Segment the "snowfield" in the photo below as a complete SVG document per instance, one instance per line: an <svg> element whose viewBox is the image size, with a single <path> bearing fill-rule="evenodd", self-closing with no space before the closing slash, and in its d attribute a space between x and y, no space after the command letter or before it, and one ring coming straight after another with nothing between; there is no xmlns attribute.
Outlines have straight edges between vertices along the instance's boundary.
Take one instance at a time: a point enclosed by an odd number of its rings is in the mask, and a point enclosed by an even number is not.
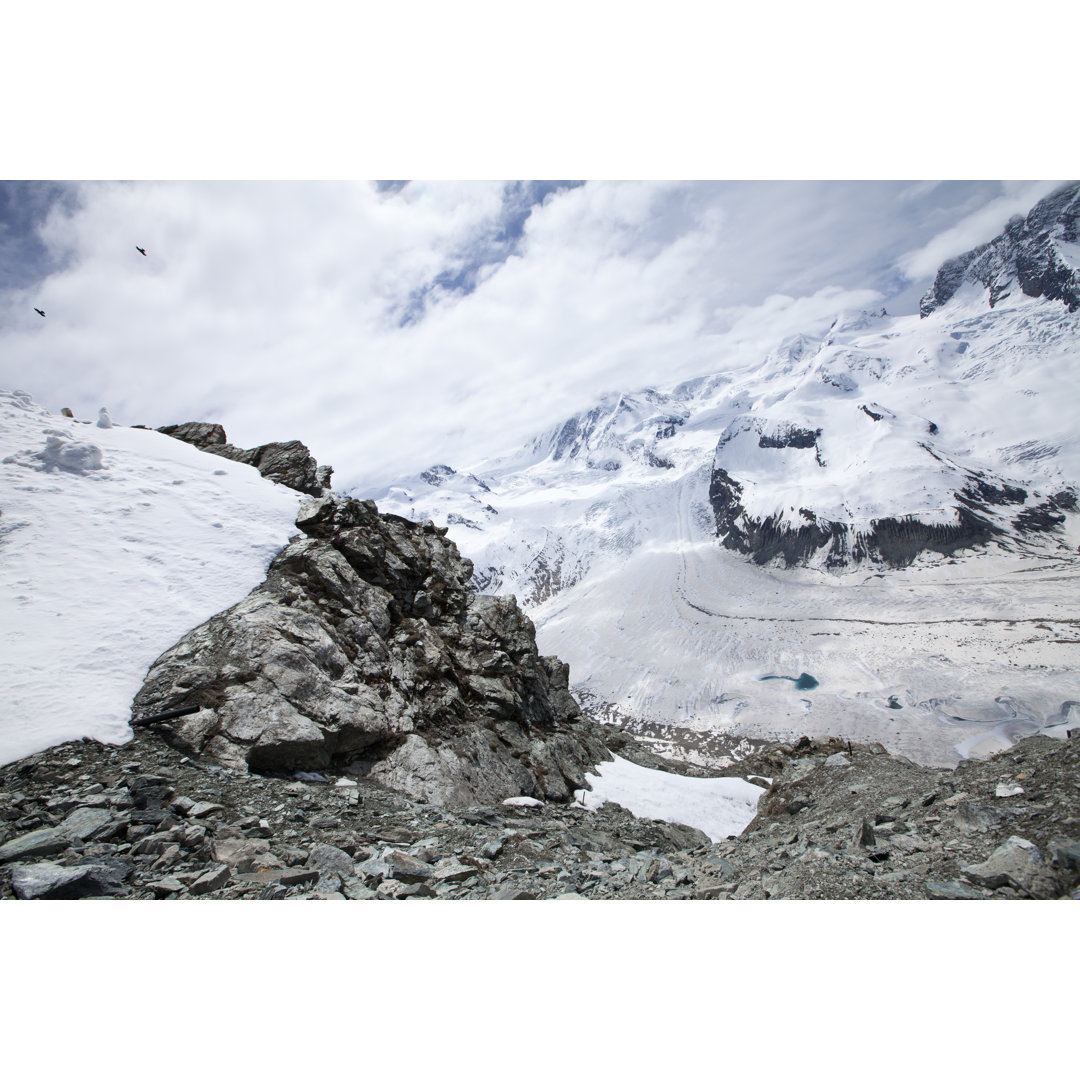
<svg viewBox="0 0 1080 1080"><path fill-rule="evenodd" d="M48 413L19 392L0 392L0 763L5 764L64 741L86 736L118 744L130 739L131 702L151 662L186 631L239 600L263 580L268 563L293 533L300 494L266 480L252 467L203 453L194 447L153 431L85 423Z"/></svg>
<svg viewBox="0 0 1080 1080"><path fill-rule="evenodd" d="M757 803L764 789L743 779L730 777L708 779L688 777L646 768L616 756L613 761L597 765L597 774L587 776L593 790L576 790L574 799L589 809L597 809L606 802L618 803L637 817L661 820L689 825L699 829L716 842L742 832L756 814Z"/></svg>

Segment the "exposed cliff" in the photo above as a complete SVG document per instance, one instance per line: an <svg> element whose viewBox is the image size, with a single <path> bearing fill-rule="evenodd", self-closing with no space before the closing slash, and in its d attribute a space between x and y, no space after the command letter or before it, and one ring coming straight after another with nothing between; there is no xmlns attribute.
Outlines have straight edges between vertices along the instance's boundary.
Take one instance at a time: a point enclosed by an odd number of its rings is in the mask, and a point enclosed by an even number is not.
<svg viewBox="0 0 1080 1080"><path fill-rule="evenodd" d="M1080 309L1080 271L1077 267L1078 246L1080 242L1080 183L1070 183L1040 201L1026 216L1014 215L997 238L944 263L938 271L933 285L920 302L920 314L925 317L943 306L964 283L978 284L987 289L989 306L993 307L1017 288L1028 296L1062 301L1071 313Z"/></svg>

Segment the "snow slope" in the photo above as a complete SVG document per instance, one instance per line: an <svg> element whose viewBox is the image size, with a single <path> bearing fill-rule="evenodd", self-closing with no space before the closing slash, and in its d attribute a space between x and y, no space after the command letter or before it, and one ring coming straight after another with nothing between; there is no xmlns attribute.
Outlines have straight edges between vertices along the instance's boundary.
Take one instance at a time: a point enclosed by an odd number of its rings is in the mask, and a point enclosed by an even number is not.
<svg viewBox="0 0 1080 1080"><path fill-rule="evenodd" d="M711 375L672 387L651 388L610 398L499 460L475 463L464 473L443 465L368 495L385 511L446 523L484 590L514 592L531 611L541 648L569 661L576 690L630 721L756 738L825 734L877 741L924 762L946 764L1006 746L1021 735L1066 721L1080 694L1080 624L1077 617L1080 457L1075 358L1080 352L1080 318L1061 303L1013 292L989 308L983 287L968 282L927 318L851 313L839 317L825 336L788 339L768 355L724 355ZM829 542L789 557L791 546L740 547L739 537L795 536L813 521ZM738 484L738 513L716 496L719 470ZM869 543L883 518L895 521L894 549ZM931 549L910 554L903 533L930 535ZM800 692L793 681L805 671L819 684ZM838 557L827 531L835 524L844 541ZM959 537L959 546L942 545L933 536Z"/></svg>
<svg viewBox="0 0 1080 1080"><path fill-rule="evenodd" d="M262 478L255 468L206 454L168 436L141 429L97 426L50 414L20 392L0 392L0 761L4 764L63 741L87 736L118 744L130 739L130 704L151 662L190 628L234 603L262 581L271 559L293 533L300 494Z"/></svg>

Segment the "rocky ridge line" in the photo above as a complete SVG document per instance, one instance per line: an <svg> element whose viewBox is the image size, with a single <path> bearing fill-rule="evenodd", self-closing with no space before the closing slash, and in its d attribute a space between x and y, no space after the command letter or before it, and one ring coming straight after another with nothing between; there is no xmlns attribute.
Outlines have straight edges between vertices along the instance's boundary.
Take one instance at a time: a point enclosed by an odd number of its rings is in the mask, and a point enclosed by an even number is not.
<svg viewBox="0 0 1080 1080"><path fill-rule="evenodd" d="M318 466L305 444L297 440L264 444L250 449L242 449L228 443L225 431L221 425L202 422L188 422L178 425L167 425L156 430L207 452L252 466L268 479L312 496L320 496L331 487L332 466Z"/></svg>

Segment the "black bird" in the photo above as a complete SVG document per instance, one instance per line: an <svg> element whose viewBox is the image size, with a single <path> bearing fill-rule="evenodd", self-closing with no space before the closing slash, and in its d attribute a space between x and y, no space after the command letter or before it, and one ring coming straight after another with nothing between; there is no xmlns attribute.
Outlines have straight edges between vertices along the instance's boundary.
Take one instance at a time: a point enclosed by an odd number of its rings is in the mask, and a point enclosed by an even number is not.
<svg viewBox="0 0 1080 1080"><path fill-rule="evenodd" d="M40 316L45 317L45 312L42 310L35 307L34 309Z"/></svg>
<svg viewBox="0 0 1080 1080"><path fill-rule="evenodd" d="M143 249L140 246L139 248L136 244L136 250L138 250L142 255L146 256L147 252Z"/></svg>

